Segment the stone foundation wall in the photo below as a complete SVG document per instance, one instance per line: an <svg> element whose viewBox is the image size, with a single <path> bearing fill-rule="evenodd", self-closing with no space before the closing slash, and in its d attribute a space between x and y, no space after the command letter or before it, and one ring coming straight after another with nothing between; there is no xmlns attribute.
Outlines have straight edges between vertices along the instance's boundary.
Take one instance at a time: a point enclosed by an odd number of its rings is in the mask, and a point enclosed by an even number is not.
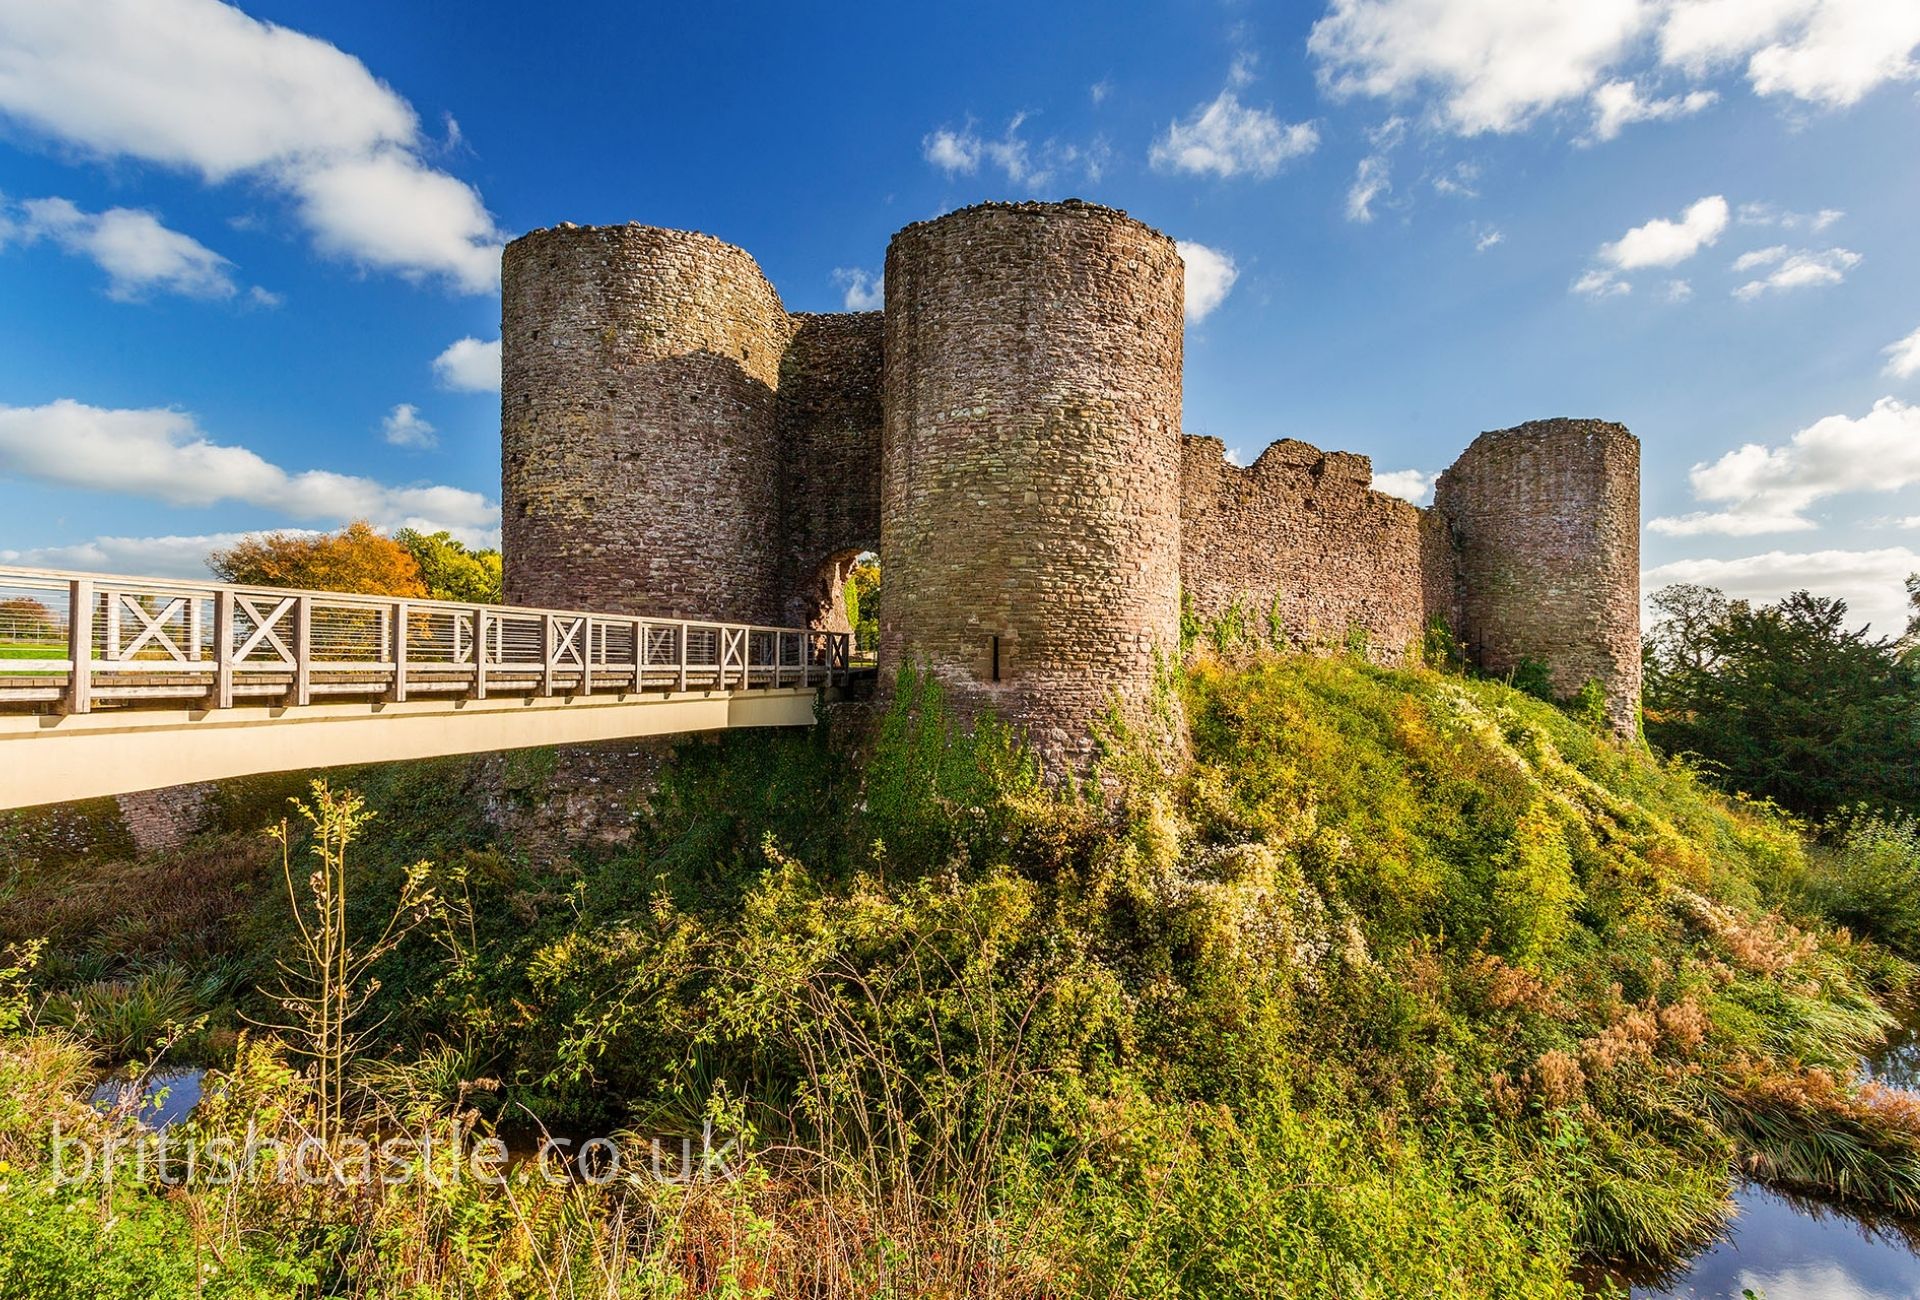
<svg viewBox="0 0 1920 1300"><path fill-rule="evenodd" d="M1325 452L1294 439L1275 442L1249 467L1227 463L1221 439L1188 435L1183 441L1181 585L1191 612L1203 619L1219 618L1237 603L1262 627L1274 616L1292 644L1308 647L1342 646L1354 635L1364 636L1370 655L1393 662L1422 637L1431 617L1446 615L1450 581L1428 583L1429 554L1436 542L1418 507L1371 489L1371 463L1364 456Z"/></svg>

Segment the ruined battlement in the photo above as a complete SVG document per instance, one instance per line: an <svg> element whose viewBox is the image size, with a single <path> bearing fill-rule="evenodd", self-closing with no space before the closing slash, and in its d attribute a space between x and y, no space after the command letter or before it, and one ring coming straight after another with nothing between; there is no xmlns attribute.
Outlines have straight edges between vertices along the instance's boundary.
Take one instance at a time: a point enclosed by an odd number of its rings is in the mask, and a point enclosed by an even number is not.
<svg viewBox="0 0 1920 1300"><path fill-rule="evenodd" d="M1380 659L1400 657L1436 619L1454 630L1475 660L1498 672L1538 659L1565 695L1598 678L1618 727L1631 729L1638 695L1638 442L1619 424L1551 420L1482 435L1443 477L1429 510L1373 490L1369 459L1283 438L1245 467L1228 462L1221 440L1181 432L1184 270L1174 241L1114 209L1072 202L981 204L903 228L887 249L883 313L790 314L749 254L708 235L635 225L537 230L508 245L503 264L503 527L508 600L557 607L844 627L842 580L856 555L877 550L885 573L880 649L883 688L903 662L926 664L962 710L990 709L1027 728L1049 758L1071 760L1088 753L1090 724L1114 703L1137 715L1150 695L1156 658L1177 650L1182 602L1203 619L1240 607L1272 620L1301 646L1364 643Z"/></svg>

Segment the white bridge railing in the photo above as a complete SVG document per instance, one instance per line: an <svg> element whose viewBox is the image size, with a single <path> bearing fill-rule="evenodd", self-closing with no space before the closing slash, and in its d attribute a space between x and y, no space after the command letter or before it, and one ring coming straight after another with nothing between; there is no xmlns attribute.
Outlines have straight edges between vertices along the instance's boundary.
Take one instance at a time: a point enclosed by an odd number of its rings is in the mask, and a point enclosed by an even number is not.
<svg viewBox="0 0 1920 1300"><path fill-rule="evenodd" d="M304 705L324 699L403 701L422 698L479 699L497 696L579 696L814 686L844 683L849 667L849 638L845 633L164 580L0 567L0 711L85 713L105 707L228 708L237 704Z"/></svg>

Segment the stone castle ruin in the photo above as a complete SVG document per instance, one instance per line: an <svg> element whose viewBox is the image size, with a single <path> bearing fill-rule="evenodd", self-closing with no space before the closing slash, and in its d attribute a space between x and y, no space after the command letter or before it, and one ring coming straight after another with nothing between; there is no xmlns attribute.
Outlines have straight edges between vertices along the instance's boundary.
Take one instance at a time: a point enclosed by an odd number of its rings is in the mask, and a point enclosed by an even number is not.
<svg viewBox="0 0 1920 1300"><path fill-rule="evenodd" d="M1440 479L1430 510L1372 490L1369 459L1284 439L1246 468L1227 462L1220 439L1182 434L1183 268L1173 240L1115 210L1075 201L974 206L900 230L886 253L884 312L790 314L749 254L706 235L634 225L536 230L507 246L503 270L503 504L507 599L520 604L773 624L845 627L840 582L858 554L878 552L884 577L879 654L882 691L903 663L924 663L963 712L989 708L1025 728L1051 757L1083 756L1092 723L1115 701L1137 715L1150 699L1157 657L1178 652L1183 607L1202 620L1245 610L1304 646L1358 642L1380 659L1399 658L1437 620L1452 629L1474 663L1497 673L1537 660L1564 696L1597 679L1616 728L1631 731L1640 688L1638 441L1620 424L1554 419L1482 435Z"/></svg>

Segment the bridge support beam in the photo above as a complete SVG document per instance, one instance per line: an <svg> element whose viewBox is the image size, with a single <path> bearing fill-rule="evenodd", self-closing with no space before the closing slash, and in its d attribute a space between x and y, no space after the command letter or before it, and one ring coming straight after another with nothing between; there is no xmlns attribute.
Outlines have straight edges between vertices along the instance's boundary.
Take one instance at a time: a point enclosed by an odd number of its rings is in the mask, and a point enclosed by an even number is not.
<svg viewBox="0 0 1920 1300"><path fill-rule="evenodd" d="M803 726L813 723L816 689L764 689L652 694L315 704L283 707L239 707L209 711L118 710L62 715L0 715L0 810L107 796L236 776L742 727Z"/></svg>

